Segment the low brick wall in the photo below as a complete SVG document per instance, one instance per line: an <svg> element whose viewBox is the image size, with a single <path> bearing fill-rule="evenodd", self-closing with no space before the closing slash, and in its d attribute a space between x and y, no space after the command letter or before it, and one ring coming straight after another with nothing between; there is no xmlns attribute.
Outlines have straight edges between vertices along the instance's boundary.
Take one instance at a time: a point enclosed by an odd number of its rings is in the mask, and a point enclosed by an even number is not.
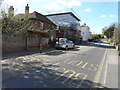
<svg viewBox="0 0 120 90"><path fill-rule="evenodd" d="M25 48L25 38L21 36L15 36L17 37L14 36L2 35L2 52L18 51L26 49Z"/></svg>
<svg viewBox="0 0 120 90"><path fill-rule="evenodd" d="M25 50L26 44L26 38L22 36L14 36L2 35L2 52L7 52L16 51L20 51ZM37 37L34 35L30 35L28 36L27 45L27 50L38 50L39 49L38 45L39 47L39 37ZM48 42L48 38L42 38L44 37L41 38L42 48L49 48Z"/></svg>

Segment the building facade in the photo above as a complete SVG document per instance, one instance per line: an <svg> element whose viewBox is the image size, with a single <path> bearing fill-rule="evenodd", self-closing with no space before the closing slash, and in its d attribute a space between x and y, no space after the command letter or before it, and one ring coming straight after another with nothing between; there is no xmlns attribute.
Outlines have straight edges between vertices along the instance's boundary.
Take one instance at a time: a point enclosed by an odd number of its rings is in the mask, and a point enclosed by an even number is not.
<svg viewBox="0 0 120 90"><path fill-rule="evenodd" d="M85 24L80 27L81 33L82 41L89 41L87 40L92 38L91 37L90 27Z"/></svg>
<svg viewBox="0 0 120 90"><path fill-rule="evenodd" d="M58 38L66 38L73 41L75 43L79 43L80 39L79 41L80 37L80 19L75 16L72 12L65 12L67 13L62 13L52 14L46 15L48 19L49 19L54 23L57 25L57 29L56 33L57 31L56 36Z"/></svg>

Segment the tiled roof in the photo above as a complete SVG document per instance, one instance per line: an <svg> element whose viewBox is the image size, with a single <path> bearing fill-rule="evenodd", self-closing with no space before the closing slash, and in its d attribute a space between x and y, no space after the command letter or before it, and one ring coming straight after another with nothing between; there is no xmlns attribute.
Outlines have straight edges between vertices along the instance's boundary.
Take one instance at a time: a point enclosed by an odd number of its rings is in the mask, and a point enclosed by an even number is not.
<svg viewBox="0 0 120 90"><path fill-rule="evenodd" d="M45 16L35 11L33 13L29 13L30 17L30 19L40 20L41 21L46 23L51 24L56 26L54 23ZM21 17L26 14L19 14L15 16Z"/></svg>
<svg viewBox="0 0 120 90"><path fill-rule="evenodd" d="M47 23L55 25L54 23L45 16L35 11L34 12L30 14L32 15L31 19L36 19L41 21Z"/></svg>

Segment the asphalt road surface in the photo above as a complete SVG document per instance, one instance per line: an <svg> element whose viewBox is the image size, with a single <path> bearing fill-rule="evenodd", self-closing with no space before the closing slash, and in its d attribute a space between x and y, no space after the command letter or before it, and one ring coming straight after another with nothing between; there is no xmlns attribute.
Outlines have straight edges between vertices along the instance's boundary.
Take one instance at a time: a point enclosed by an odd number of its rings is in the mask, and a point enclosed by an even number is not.
<svg viewBox="0 0 120 90"><path fill-rule="evenodd" d="M2 83L3 88L85 88L104 87L99 82L100 77L104 61L106 54L107 46L109 44L101 43L97 43L93 45L84 46L78 45L77 44L75 49L63 50L53 50L55 49L45 52L41 53L35 53L27 55L19 56L10 58L6 58L1 61L3 73L3 78Z"/></svg>

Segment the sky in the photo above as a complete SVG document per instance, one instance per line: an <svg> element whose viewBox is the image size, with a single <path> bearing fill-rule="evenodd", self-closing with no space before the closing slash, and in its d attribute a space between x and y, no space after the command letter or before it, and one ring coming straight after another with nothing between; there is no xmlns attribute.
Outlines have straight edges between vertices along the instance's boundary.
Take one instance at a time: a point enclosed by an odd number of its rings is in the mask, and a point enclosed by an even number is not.
<svg viewBox="0 0 120 90"><path fill-rule="evenodd" d="M109 0L104 1L100 0L96 2L96 0L94 1L89 2L89 0L87 0L83 2L83 0L4 0L4 2L2 4L2 8L7 8L12 5L13 5L15 9L15 13L24 13L25 11L25 7L28 2L30 8L30 12L36 11L43 14L49 14L54 13L65 12L72 11L81 21L80 20L80 25L83 25L85 23L90 27L90 31L94 34L94 33L99 34L101 34L104 27L108 27L110 25L115 22L118 22L118 2L114 0Z"/></svg>

